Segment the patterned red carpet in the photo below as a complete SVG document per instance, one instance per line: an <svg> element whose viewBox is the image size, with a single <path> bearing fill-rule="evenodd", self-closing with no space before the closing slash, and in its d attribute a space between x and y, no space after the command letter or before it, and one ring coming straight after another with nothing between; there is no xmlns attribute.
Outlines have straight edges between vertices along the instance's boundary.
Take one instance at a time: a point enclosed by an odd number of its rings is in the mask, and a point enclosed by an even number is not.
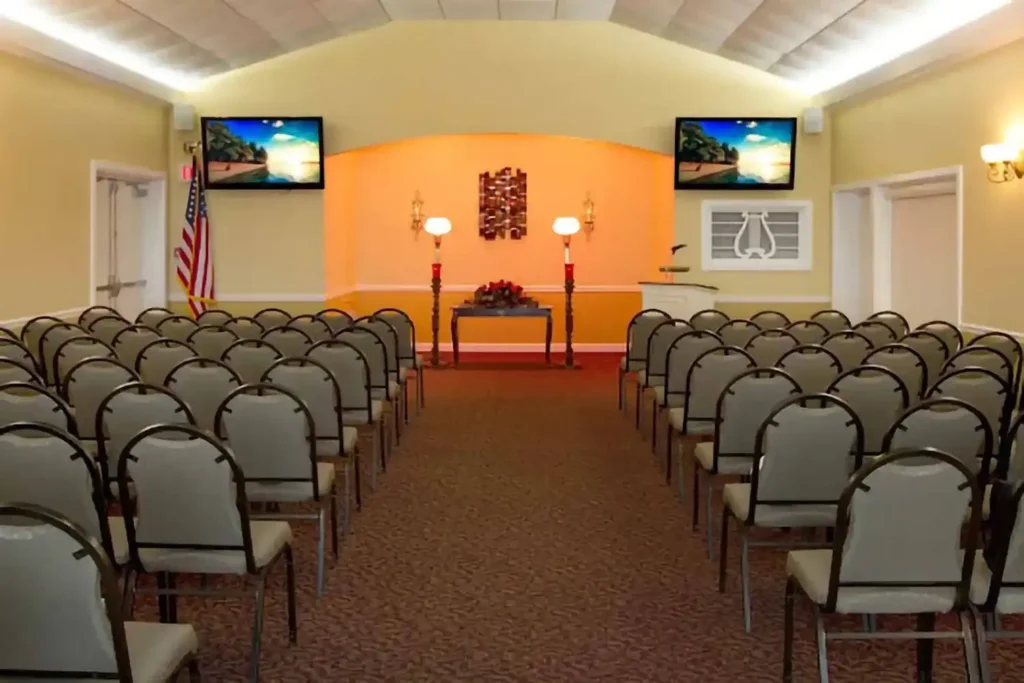
<svg viewBox="0 0 1024 683"><path fill-rule="evenodd" d="M781 680L783 551L753 549L754 635L743 634L736 564L731 567L728 593L716 593L717 566L706 558L700 537L690 530L689 518L629 420L616 412L613 364L584 355L585 371L465 370L433 372L427 378L428 406L411 424L377 493L367 495L337 564L331 565L325 598L314 598L315 546L311 523L296 522L300 581L299 646L287 646L283 569L274 579L268 596L262 680L277 683L364 681L415 682L646 682L757 683ZM244 681L252 616L250 604L183 599L179 617L196 625L206 681ZM914 643L867 644L847 642L830 645L833 681L894 683L913 680ZM817 681L809 610L799 610L796 681ZM994 648L996 680L1021 680L1020 644L1008 643ZM964 681L958 646L939 644L935 681Z"/></svg>

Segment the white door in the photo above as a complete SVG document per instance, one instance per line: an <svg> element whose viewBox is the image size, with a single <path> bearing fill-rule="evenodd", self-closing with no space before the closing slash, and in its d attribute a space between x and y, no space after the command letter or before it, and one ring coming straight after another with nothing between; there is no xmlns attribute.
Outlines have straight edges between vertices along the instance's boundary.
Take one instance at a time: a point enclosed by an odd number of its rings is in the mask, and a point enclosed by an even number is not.
<svg viewBox="0 0 1024 683"><path fill-rule="evenodd" d="M932 320L943 320L958 324L958 262L957 203L955 194L937 194L925 196L892 199L891 247L892 308L905 316L913 327Z"/></svg>
<svg viewBox="0 0 1024 683"><path fill-rule="evenodd" d="M102 178L97 180L96 197L96 226L94 256L95 262L96 304L109 306L120 312L126 319L133 320L146 306L146 280L143 269L143 253L146 233L144 223L150 202L150 188L148 183Z"/></svg>

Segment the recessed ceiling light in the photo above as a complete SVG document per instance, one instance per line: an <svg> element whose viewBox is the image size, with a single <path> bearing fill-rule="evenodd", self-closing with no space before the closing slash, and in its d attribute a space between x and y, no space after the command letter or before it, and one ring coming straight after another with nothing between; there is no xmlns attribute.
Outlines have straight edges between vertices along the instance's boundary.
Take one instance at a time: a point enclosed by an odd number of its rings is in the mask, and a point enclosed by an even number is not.
<svg viewBox="0 0 1024 683"><path fill-rule="evenodd" d="M826 91L871 71L936 40L1009 4L1012 0L933 0L924 7L908 15L905 20L887 25L870 37L857 41L854 47L809 76L795 81L804 92L811 95Z"/></svg>
<svg viewBox="0 0 1024 683"><path fill-rule="evenodd" d="M202 79L191 75L156 65L141 56L90 32L74 26L52 15L35 5L33 0L0 0L0 16L36 31L56 40L88 53L154 81L185 92L195 90Z"/></svg>

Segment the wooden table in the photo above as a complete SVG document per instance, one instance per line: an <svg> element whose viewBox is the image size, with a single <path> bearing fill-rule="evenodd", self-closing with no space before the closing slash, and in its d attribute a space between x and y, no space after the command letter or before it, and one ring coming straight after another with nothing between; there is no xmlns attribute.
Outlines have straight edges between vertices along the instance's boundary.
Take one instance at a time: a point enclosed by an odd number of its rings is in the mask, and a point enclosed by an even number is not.
<svg viewBox="0 0 1024 683"><path fill-rule="evenodd" d="M467 305L452 306L451 313L451 333L454 364L459 364L459 347L458 322L461 317L486 318L546 318L545 345L545 362L550 364L550 358L553 327L552 308L548 306L504 308L490 308Z"/></svg>

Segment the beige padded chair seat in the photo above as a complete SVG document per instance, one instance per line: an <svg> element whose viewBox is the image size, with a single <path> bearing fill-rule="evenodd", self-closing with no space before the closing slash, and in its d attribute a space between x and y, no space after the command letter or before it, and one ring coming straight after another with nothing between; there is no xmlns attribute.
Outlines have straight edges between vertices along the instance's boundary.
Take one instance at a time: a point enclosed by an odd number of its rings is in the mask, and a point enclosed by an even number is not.
<svg viewBox="0 0 1024 683"><path fill-rule="evenodd" d="M972 576L970 600L979 605L987 601L990 582L992 578L992 574L980 550L976 553ZM1024 614L1024 588L1004 587L1000 591L997 607L999 614Z"/></svg>
<svg viewBox="0 0 1024 683"><path fill-rule="evenodd" d="M418 353L412 358L406 358L400 359L400 363L403 368L409 368L417 370L423 367L424 361L423 357Z"/></svg>
<svg viewBox="0 0 1024 683"><path fill-rule="evenodd" d="M673 393L668 395L668 405L671 407L680 407L684 405L685 401L685 395L677 393ZM660 385L652 387L658 406L665 404L665 387Z"/></svg>
<svg viewBox="0 0 1024 683"><path fill-rule="evenodd" d="M362 409L347 409L343 410L343 425L348 426L356 426L371 423L375 423L380 420L383 408L382 402L378 400L373 400L370 405L369 416L369 420L367 414L368 410Z"/></svg>
<svg viewBox="0 0 1024 683"><path fill-rule="evenodd" d="M677 431L682 432L685 418L685 408L669 408L668 418L669 424ZM688 426L690 434L709 435L714 433L714 425L710 422L697 422L695 421Z"/></svg>
<svg viewBox="0 0 1024 683"><path fill-rule="evenodd" d="M837 512L837 505L798 505L786 506L761 504L756 509L755 526L770 527L813 527L834 526ZM738 519L746 520L749 514L751 485L744 483L730 483L723 486L723 501Z"/></svg>
<svg viewBox="0 0 1024 683"><path fill-rule="evenodd" d="M144 622L124 622L126 640L131 664L132 679L137 683L166 683L180 667L183 661L198 650L198 639L193 627L187 624L168 624Z"/></svg>
<svg viewBox="0 0 1024 683"><path fill-rule="evenodd" d="M389 381L388 386L388 391L392 400L393 400L400 396L401 388L397 382ZM385 399L385 391L381 388L371 389L371 398L377 401L381 401Z"/></svg>
<svg viewBox="0 0 1024 683"><path fill-rule="evenodd" d="M719 457L719 474L734 475L749 475L752 465L752 458L746 457ZM694 450L694 454L697 461L705 470L711 471L714 463L714 443L709 441L697 444Z"/></svg>
<svg viewBox="0 0 1024 683"><path fill-rule="evenodd" d="M110 516L108 522L111 539L111 544L115 563L121 566L125 565L130 559L129 548L126 529L123 517Z"/></svg>
<svg viewBox="0 0 1024 683"><path fill-rule="evenodd" d="M311 482L247 482L246 487L246 495L250 502L297 502L308 501L314 498ZM328 496L336 478L335 466L331 463L317 463L318 495L324 497Z"/></svg>
<svg viewBox="0 0 1024 683"><path fill-rule="evenodd" d="M912 614L926 612L938 613L947 612L951 609L955 594L954 588L941 587L933 588L925 587L905 588L866 587L862 588L841 588L836 607L837 613L860 614ZM788 575L796 579L810 599L822 606L827 600L832 553L829 549L791 551L788 555L786 569Z"/></svg>
<svg viewBox="0 0 1024 683"><path fill-rule="evenodd" d="M338 452L337 440L318 440L316 448L316 453L318 457L336 457L342 455L350 455L354 453L358 440L358 430L354 427L343 427L342 436L342 453Z"/></svg>
<svg viewBox="0 0 1024 683"><path fill-rule="evenodd" d="M243 551L212 551L148 548L140 550L140 557L147 572L165 571L183 573L235 574L239 575L247 573ZM271 562L292 539L292 532L288 523L279 521L252 521L250 525L254 557L257 567L262 567Z"/></svg>

